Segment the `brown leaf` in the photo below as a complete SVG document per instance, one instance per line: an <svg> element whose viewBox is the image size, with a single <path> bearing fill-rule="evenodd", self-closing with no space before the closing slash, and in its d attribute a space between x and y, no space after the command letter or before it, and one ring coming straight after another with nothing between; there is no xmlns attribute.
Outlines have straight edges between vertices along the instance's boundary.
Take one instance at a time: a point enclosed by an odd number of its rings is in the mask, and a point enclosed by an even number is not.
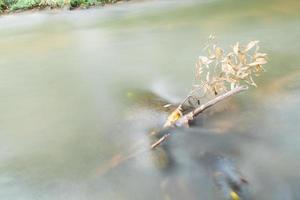
<svg viewBox="0 0 300 200"><path fill-rule="evenodd" d="M211 61L208 57L203 56L199 56L199 60L202 64L206 65L210 65L208 64L212 63L212 59Z"/></svg>
<svg viewBox="0 0 300 200"><path fill-rule="evenodd" d="M244 49L246 52L253 48L253 47L259 43L259 41L250 41L247 45L245 49Z"/></svg>
<svg viewBox="0 0 300 200"><path fill-rule="evenodd" d="M235 55L238 55L239 51L239 43L237 42L233 47L233 51Z"/></svg>
<svg viewBox="0 0 300 200"><path fill-rule="evenodd" d="M262 65L267 63L267 60L264 58L257 58L254 62L247 64L250 66Z"/></svg>
<svg viewBox="0 0 300 200"><path fill-rule="evenodd" d="M255 53L253 57L256 58L266 58L267 54L265 53Z"/></svg>

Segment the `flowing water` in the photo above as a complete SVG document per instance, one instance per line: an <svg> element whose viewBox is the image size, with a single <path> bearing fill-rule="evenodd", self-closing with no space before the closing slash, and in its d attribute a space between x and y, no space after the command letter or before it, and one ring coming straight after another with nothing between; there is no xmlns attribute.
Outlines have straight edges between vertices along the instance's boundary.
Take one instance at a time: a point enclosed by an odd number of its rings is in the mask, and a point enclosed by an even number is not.
<svg viewBox="0 0 300 200"><path fill-rule="evenodd" d="M211 0L187 1L169 1L132 2L88 10L30 12L0 16L0 199L7 200L84 200L209 199L223 199L212 180L199 161L198 156L204 152L214 152L232 159L247 180L254 199L277 200L300 200L300 166L300 42L300 1L266 1ZM117 166L118 160L133 154L151 143L151 139L148 134L151 129L162 125L166 116L150 99L152 92L172 102L180 101L189 91L194 77L194 64L210 34L216 34L221 46L227 47L237 41L244 42L257 39L261 41L262 52L268 52L270 61L266 66L267 72L257 78L259 87L240 94L230 100L228 109L203 117L200 125L189 130L176 131L163 147L154 152L141 154Z"/></svg>

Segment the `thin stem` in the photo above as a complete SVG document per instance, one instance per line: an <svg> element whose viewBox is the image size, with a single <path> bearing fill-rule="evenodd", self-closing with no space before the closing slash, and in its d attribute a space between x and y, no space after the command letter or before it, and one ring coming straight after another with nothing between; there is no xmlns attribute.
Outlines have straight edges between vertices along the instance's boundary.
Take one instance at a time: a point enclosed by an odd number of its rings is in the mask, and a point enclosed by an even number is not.
<svg viewBox="0 0 300 200"><path fill-rule="evenodd" d="M175 124L172 124L167 127L164 128L167 129L175 125L175 127L189 127L190 122L191 122L201 113L212 106L225 99L238 93L249 89L248 88L247 86L239 86L217 97L198 107L192 111L178 119ZM154 149L165 141L167 140L170 135L170 133L168 133L164 135L150 146L150 149Z"/></svg>
<svg viewBox="0 0 300 200"><path fill-rule="evenodd" d="M221 101L231 96L246 90L248 90L248 86L247 86L243 85L245 86L240 86L233 89L215 98L200 106L195 109L182 117L176 121L176 126L182 127L180 126L184 125L189 125L185 123L188 123L194 119L194 118L207 109Z"/></svg>
<svg viewBox="0 0 300 200"><path fill-rule="evenodd" d="M246 86L240 86L238 87L233 89L217 97L198 107L192 111L187 114L182 116L181 118L177 120L176 124L174 124L166 127L155 133L165 133L164 135L155 142L151 144L150 148L143 148L138 151L131 154L127 156L123 156L122 154L117 155L110 160L106 165L99 169L97 173L98 175L102 175L128 161L135 158L140 155L147 152L155 149L169 138L173 129L173 128L180 127L188 127L189 123L193 121L195 118L197 116L205 110L225 99L240 92L247 90L249 88Z"/></svg>
<svg viewBox="0 0 300 200"><path fill-rule="evenodd" d="M151 151L153 149L154 149L166 140L167 140L167 139L170 135L170 133L168 133L163 136L158 140L150 146Z"/></svg>

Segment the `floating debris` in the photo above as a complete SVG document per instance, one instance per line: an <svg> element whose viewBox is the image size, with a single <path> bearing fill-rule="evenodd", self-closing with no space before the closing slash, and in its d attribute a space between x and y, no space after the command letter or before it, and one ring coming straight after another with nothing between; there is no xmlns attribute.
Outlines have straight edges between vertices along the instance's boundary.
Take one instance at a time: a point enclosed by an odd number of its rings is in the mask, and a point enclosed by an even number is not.
<svg viewBox="0 0 300 200"><path fill-rule="evenodd" d="M207 44L204 49L206 50L207 56L199 56L198 62L196 64L196 82L191 91L183 101L169 116L164 125L164 127L174 126L178 120L183 118L184 113L190 112L190 110L194 110L215 98L222 95L240 88L245 88L250 85L251 86L258 87L254 80L253 76L258 76L266 70L262 66L267 63L267 54L259 52L259 41L251 41L246 45L242 45L238 42L231 47L231 51L227 54L222 48L217 46L215 40L215 36L210 36ZM194 116L192 112L189 117L193 119ZM191 103L192 100L197 103Z"/></svg>

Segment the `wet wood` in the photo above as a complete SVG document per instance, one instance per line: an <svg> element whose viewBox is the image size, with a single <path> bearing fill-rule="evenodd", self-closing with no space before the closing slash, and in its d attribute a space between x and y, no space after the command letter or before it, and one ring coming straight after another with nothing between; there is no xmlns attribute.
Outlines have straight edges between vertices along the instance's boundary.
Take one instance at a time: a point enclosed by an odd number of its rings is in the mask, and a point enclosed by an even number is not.
<svg viewBox="0 0 300 200"><path fill-rule="evenodd" d="M248 86L240 86L238 87L233 89L219 96L196 108L190 112L178 118L177 120L170 124L164 127L160 130L159 131L151 132L151 135L155 135L162 134L162 136L148 147L141 148L139 151L135 151L131 154L127 156L123 155L124 154L119 154L115 156L104 166L97 171L97 175L102 175L126 162L139 156L140 155L155 149L166 141L168 140L171 135L171 132L175 130L174 129L182 127L189 127L189 124L200 114L204 111L218 103L230 97L243 91L248 90Z"/></svg>
<svg viewBox="0 0 300 200"><path fill-rule="evenodd" d="M240 92L248 90L248 87L246 86L239 86L219 96L196 108L192 111L184 115L183 116L164 127L165 130L167 130L173 127L189 127L189 124L200 114L207 109L220 102ZM151 145L150 148L153 149L160 145L167 140L170 135L170 133L167 133L164 135Z"/></svg>

